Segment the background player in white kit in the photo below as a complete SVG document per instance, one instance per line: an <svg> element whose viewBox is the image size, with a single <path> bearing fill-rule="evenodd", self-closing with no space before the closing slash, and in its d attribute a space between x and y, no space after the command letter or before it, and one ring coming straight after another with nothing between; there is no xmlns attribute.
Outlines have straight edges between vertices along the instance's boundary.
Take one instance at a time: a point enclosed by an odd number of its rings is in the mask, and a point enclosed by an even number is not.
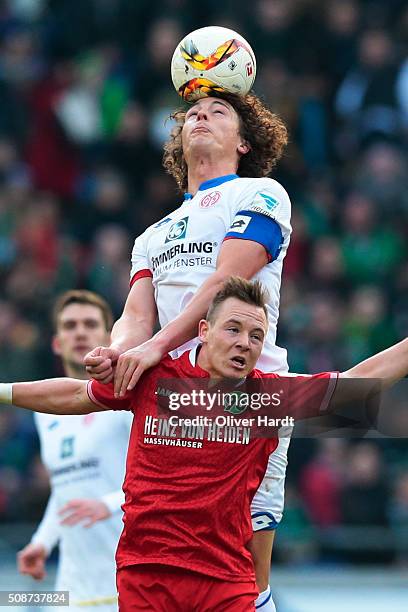
<svg viewBox="0 0 408 612"><path fill-rule="evenodd" d="M114 325L110 349L99 347L84 360L92 376L106 383L112 376L112 363L116 363L115 390L120 395L133 386L143 371L155 364L170 350L175 356L194 346L198 321L204 316L212 299L225 280L232 275L259 279L268 289L270 296L268 307L269 330L262 355L256 366L262 370L283 373L287 371L286 351L275 346L282 266L290 236L290 200L284 188L276 181L266 177L280 157L287 142L287 133L284 124L253 95L242 96L226 95L201 99L187 110L176 113L177 126L165 148L164 165L176 180L181 191L186 191L183 204L175 211L148 229L136 239L132 255L131 289L122 316ZM256 604L265 612L274 610L269 587L269 572L274 529L282 517L286 460L289 438L283 438L276 453L272 455L264 482L255 497L252 509L255 534L251 546L260 594ZM157 312L162 329L152 338Z"/></svg>
<svg viewBox="0 0 408 612"><path fill-rule="evenodd" d="M50 474L51 494L44 516L30 543L18 554L18 569L23 573L41 580L45 575L45 561L55 545L59 544L60 556L55 589L70 591L70 609L90 609L100 612L112 612L117 610L115 553L122 526L121 506L124 502L122 486L131 421L130 415L124 412L119 415L110 411L91 415L57 416L36 413L35 418L41 442L41 457ZM99 295L86 291L70 291L59 297L54 309L55 335L53 341L53 352L61 357L66 376L82 379L88 378L82 359L94 344L106 342L112 325L112 314L109 306Z"/></svg>

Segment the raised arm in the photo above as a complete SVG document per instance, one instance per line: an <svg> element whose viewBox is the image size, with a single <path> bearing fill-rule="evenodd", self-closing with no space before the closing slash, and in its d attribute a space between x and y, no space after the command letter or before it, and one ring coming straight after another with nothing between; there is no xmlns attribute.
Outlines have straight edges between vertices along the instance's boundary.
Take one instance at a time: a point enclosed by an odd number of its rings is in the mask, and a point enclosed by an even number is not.
<svg viewBox="0 0 408 612"><path fill-rule="evenodd" d="M29 409L37 412L55 414L86 414L93 412L104 410L102 406L97 405L90 400L87 393L87 387L88 381L69 378L57 378L32 382L10 383L4 383L0 384L0 403L12 403L16 406Z"/></svg>
<svg viewBox="0 0 408 612"><path fill-rule="evenodd" d="M145 277L137 280L131 288L121 316L114 325L111 334L111 347L122 353L131 348L139 345L151 338L153 333L157 318L157 309L154 297L154 291L151 277Z"/></svg>
<svg viewBox="0 0 408 612"><path fill-rule="evenodd" d="M237 275L247 279L251 278L268 263L267 253L263 245L251 240L228 240L223 243L218 258L216 271L206 280L186 307L175 319L167 324L149 340L142 345L128 351L119 357L115 377L115 394L123 396L127 389L132 389L143 372L148 368L158 363L162 357L170 351L177 348L189 340L196 337L199 320L204 317L213 298L224 282L230 275Z"/></svg>
<svg viewBox="0 0 408 612"><path fill-rule="evenodd" d="M111 334L111 347L97 347L85 356L84 363L91 377L104 383L110 382L113 377L113 367L122 353L147 341L152 337L157 318L157 310L154 295L154 291L151 276L139 278L131 288L121 316L114 325Z"/></svg>

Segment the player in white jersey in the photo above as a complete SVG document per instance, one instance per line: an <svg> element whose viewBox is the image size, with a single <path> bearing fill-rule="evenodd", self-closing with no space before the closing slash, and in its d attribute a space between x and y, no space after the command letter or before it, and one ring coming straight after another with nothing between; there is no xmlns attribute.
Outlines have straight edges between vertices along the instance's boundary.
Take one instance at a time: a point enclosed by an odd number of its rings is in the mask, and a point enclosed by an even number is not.
<svg viewBox="0 0 408 612"><path fill-rule="evenodd" d="M45 562L53 547L58 544L60 554L55 589L70 591L70 610L90 609L99 612L113 612L117 610L115 553L122 527L121 505L125 502L122 486L131 421L129 414L110 411L86 415L58 416L36 413L35 418L41 444L41 457L50 475L51 493L44 516L30 542L18 555L19 571L41 580L45 575ZM113 320L109 305L97 295L87 291L69 291L61 296L55 305L54 318L56 334L53 340L53 351L61 357L66 376L88 379L82 358L94 344L106 341Z"/></svg>
<svg viewBox="0 0 408 612"><path fill-rule="evenodd" d="M271 293L268 306L269 332L262 356L257 365L260 369L283 373L287 371L286 352L275 345L282 266L290 236L290 200L284 188L276 181L266 177L282 153L287 141L286 128L278 117L272 113L254 96L223 95L201 99L188 110L176 113L177 126L165 148L164 165L185 192L184 201L178 209L146 230L135 242L132 257L132 287L122 316L113 328L111 348L98 347L85 359L89 372L97 379L106 382L112 378L112 364L116 362L115 391L120 395L133 386L143 371L155 364L169 351L179 354L195 343L197 323L204 316L213 297L224 281L231 275L260 279ZM272 455L266 476L252 506L255 534L251 544L260 595L257 605L265 612L274 609L269 587L269 572L274 529L282 516L287 449L289 441L287 437L282 439L277 452ZM162 329L152 337L157 314Z"/></svg>

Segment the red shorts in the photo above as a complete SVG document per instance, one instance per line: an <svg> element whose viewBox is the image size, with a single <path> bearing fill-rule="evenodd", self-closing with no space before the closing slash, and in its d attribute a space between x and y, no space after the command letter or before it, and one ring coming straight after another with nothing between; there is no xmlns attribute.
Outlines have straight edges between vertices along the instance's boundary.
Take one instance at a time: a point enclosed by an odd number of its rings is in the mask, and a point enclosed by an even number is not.
<svg viewBox="0 0 408 612"><path fill-rule="evenodd" d="M117 571L117 585L119 596L119 612L137 612L142 611L161 612L255 612L255 600L258 595L255 582L226 582L204 575L179 568L162 565L151 564L128 566Z"/></svg>

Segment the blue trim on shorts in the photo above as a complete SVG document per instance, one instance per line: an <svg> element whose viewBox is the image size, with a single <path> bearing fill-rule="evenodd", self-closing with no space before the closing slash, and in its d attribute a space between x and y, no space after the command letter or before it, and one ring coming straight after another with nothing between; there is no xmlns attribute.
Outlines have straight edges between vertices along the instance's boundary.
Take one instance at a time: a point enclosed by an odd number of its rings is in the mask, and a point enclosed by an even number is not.
<svg viewBox="0 0 408 612"><path fill-rule="evenodd" d="M257 610L261 608L267 603L269 602L272 597L272 593L271 591L265 601L263 601L260 605L256 605L255 607Z"/></svg>

